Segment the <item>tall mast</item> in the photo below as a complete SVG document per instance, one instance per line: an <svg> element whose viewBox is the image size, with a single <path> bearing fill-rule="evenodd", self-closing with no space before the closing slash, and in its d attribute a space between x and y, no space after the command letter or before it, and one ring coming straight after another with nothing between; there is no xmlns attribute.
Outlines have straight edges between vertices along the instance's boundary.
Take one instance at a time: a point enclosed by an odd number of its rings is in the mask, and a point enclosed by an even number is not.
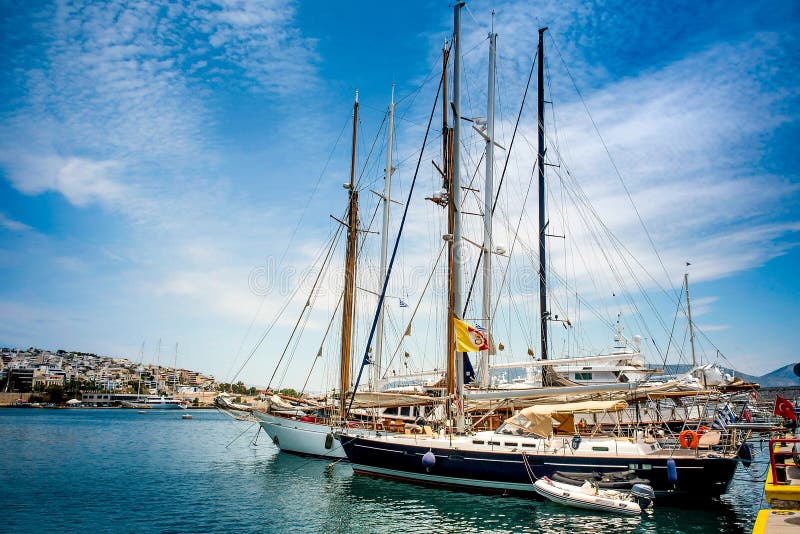
<svg viewBox="0 0 800 534"><path fill-rule="evenodd" d="M176 341L175 348L175 355L173 365L173 394L177 394L177 369L178 349L179 345Z"/></svg>
<svg viewBox="0 0 800 534"><path fill-rule="evenodd" d="M452 235L455 213L451 200L453 184L452 173L452 130L448 124L448 97L447 72L449 57L448 43L445 41L442 52L443 56L442 83L442 125L443 157L443 178L447 196L448 235ZM446 377L447 395L452 396L455 391L455 333L452 319L455 307L454 302L454 295L453 276L455 259L452 239L447 242L448 262L447 276L448 292L446 323L447 332L446 351Z"/></svg>
<svg viewBox="0 0 800 534"><path fill-rule="evenodd" d="M383 216L380 265L380 281L382 285L386 277L387 270L388 239L391 196L391 178L393 173L392 156L394 125L394 85L393 83L391 100L388 110L388 125L387 152L383 198ZM383 345L385 305L380 307L376 335L376 349L373 380L373 388L378 391L382 370L382 353Z"/></svg>
<svg viewBox="0 0 800 534"><path fill-rule="evenodd" d="M493 244L492 237L492 212L494 188L493 183L494 149L494 113L496 57L496 40L497 34L492 31L489 35L489 62L486 145L486 159L484 209L483 278L482 314L483 318L483 324L487 333L491 333L491 291L492 287L491 260ZM489 350L483 350L481 354L481 370L479 382L481 387L487 387L489 383Z"/></svg>
<svg viewBox="0 0 800 534"><path fill-rule="evenodd" d="M539 200L539 221L538 225L539 239L539 278L541 341L541 359L548 360L548 323L546 273L546 236L545 193L545 176L544 172L545 162L544 111L544 61L543 36L547 28L538 29L538 114L538 152L537 156Z"/></svg>
<svg viewBox="0 0 800 534"><path fill-rule="evenodd" d="M159 382L161 374L160 369L160 359L161 341L160 337L158 341L157 352L157 360L156 365L157 363L156 376L156 394L159 395Z"/></svg>
<svg viewBox="0 0 800 534"><path fill-rule="evenodd" d="M345 284L343 296L342 330L341 339L340 374L340 414L342 418L346 412L346 394L350 387L351 340L353 327L354 293L356 273L356 263L358 226L358 193L355 188L355 168L358 114L358 91L356 91L354 104L350 179L348 188L349 200L347 224L347 238L345 268Z"/></svg>
<svg viewBox="0 0 800 534"><path fill-rule="evenodd" d="M145 346L145 341L143 341L140 351L139 373L139 377L137 387L137 400L138 402L141 392L142 373L144 368L144 363L143 365Z"/></svg>
<svg viewBox="0 0 800 534"><path fill-rule="evenodd" d="M695 344L695 339L691 311L689 288L688 277L688 271L684 276L684 281L686 293L687 312L690 334L690 341L691 347L693 369L697 365L696 361Z"/></svg>
<svg viewBox="0 0 800 534"><path fill-rule="evenodd" d="M453 48L454 52L453 75L453 110L454 114L453 123L452 160L453 164L452 195L450 200L455 214L453 224L453 240L454 256L453 275L454 305L453 316L460 319L462 314L463 305L462 284L462 263L463 259L460 212L461 203L460 158L460 129L461 115L460 108L461 48L460 44L461 18L461 9L464 3L460 1L454 5L454 27ZM455 357L456 365L456 386L457 406L456 429L458 433L463 433L465 425L463 403L464 369L464 353L457 353Z"/></svg>

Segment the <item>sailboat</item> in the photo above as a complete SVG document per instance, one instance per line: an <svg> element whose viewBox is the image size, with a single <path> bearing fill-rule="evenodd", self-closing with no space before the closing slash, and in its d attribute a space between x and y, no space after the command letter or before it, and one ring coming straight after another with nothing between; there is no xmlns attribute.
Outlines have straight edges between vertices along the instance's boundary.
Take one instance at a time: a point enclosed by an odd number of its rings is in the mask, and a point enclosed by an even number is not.
<svg viewBox="0 0 800 534"><path fill-rule="evenodd" d="M447 343L448 371L454 427L433 436L409 436L399 435L365 436L344 430L339 438L355 473L475 491L534 493L534 482L543 477L579 478L589 472L604 475L629 473L634 479L647 479L657 494L690 495L706 498L725 492L737 466L737 459L732 451L705 449L666 449L656 440L641 434L625 437L612 435L582 436L575 433L574 413L618 414L628 407L624 400L599 400L531 406L507 418L497 430L467 433L464 403L471 398L503 398L504 392L466 393L464 383L465 353L456 351L454 331L449 327ZM546 27L538 31L538 150L537 159L539 194L539 295L541 358L547 362L549 313L547 305L545 218L545 168L543 39ZM454 4L453 65L453 101L444 105L445 111L451 105L454 117L445 152L452 168L448 199L452 245L457 249L461 246L460 203L460 30L462 2ZM581 388L587 393L614 390L606 386L576 386L558 376L549 365L543 365L541 394L568 394ZM457 254L451 261L448 326L461 319L463 307L460 258ZM493 32L490 36L490 66L494 65L495 41ZM487 152L494 142L491 126L487 135ZM490 68L490 99L493 95L493 73ZM491 125L493 104L490 100L488 119ZM485 214L491 214L491 204L487 203ZM484 243L484 251L492 249Z"/></svg>
<svg viewBox="0 0 800 534"><path fill-rule="evenodd" d="M175 398L174 394L177 390L177 360L178 346L176 342L175 351L175 360L173 370L173 385L172 383L173 394L167 395L148 395L143 397L139 397L136 401L131 403L131 406L140 409L187 409L187 402ZM159 339L157 354L157 359L160 359L161 344L161 340ZM141 389L141 374L140 372L138 388ZM155 383L158 387L158 378Z"/></svg>
<svg viewBox="0 0 800 534"><path fill-rule="evenodd" d="M272 405L269 411L252 411L261 426L281 451L302 455L339 459L347 458L339 442L334 436L334 432L342 423L347 400L346 394L350 388L351 349L353 328L358 229L358 192L355 181L356 143L359 105L357 90L353 108L353 122L350 179L345 187L348 191L349 198L346 221L339 221L347 230L345 266L345 284L342 301L342 325L339 370L339 397L338 406L316 406L305 403L286 401L274 395L271 401ZM388 227L389 182L391 178L391 138L393 127L394 101L389 106L389 135L384 206L384 237Z"/></svg>

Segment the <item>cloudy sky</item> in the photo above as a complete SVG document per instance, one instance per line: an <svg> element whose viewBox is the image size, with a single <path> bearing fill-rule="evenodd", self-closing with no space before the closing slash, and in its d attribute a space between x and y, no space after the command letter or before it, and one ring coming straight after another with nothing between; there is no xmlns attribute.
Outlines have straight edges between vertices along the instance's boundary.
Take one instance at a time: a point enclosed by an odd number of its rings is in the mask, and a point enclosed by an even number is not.
<svg viewBox="0 0 800 534"><path fill-rule="evenodd" d="M394 197L405 202L435 94L442 44L453 29L448 2L271 2L214 1L34 2L2 0L0 12L0 345L72 349L153 362L161 338L163 359L171 360L179 343L178 365L262 385L269 381L329 241L345 207L353 94L359 89L361 106L358 151L363 226L370 223L385 164L385 112L394 82L397 101ZM799 360L800 182L797 167L800 8L793 2L661 2L642 7L625 2L474 2L464 12L464 116L486 116L487 33L493 24L498 36L498 142L507 148L535 50L537 27L546 26L549 163L549 217L555 238L551 239L555 310L587 328L554 340L554 351L578 350L580 340L600 351L609 344L608 328L620 312L628 334L642 333L652 346L650 361L685 360L685 318L674 319L687 260L704 357L713 360L719 348L727 364L756 375ZM531 289L536 212L529 190L535 143L535 103L526 102L496 215L497 241L516 248L511 260L497 258L500 273L509 265L509 284L494 281L498 303L497 334L522 357L535 343L536 291ZM439 186L429 160L438 158L438 109L409 210L409 225L391 292L411 302L406 310L393 302L389 351L427 354L409 368L436 366L441 338L441 297L421 292L445 232L440 210L423 199ZM318 390L332 373L338 335L324 335L338 300L336 268L342 261L338 245L324 290L314 293L315 308L301 324L304 336L290 348L274 383L301 386L321 343L326 350L313 382ZM465 138L463 181L483 187L482 140L473 133ZM359 285L374 288L378 236L365 233ZM355 352L361 352L374 298L364 291ZM397 345L417 299L421 316L411 339ZM482 240L477 220L465 224L472 239ZM504 168L505 152L498 150L496 174ZM465 211L480 211L476 197L465 204Z"/></svg>

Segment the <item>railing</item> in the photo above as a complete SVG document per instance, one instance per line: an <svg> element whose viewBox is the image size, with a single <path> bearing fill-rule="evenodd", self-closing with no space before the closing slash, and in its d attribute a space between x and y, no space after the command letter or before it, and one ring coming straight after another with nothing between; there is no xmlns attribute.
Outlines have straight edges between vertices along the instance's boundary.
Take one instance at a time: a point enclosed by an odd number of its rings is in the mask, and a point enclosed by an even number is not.
<svg viewBox="0 0 800 534"><path fill-rule="evenodd" d="M772 483L775 485L789 485L788 477L785 477L781 482L778 478L778 467L786 468L789 467L796 467L800 468L799 464L795 463L794 458L800 456L795 451L779 451L776 455L776 445L796 444L800 443L800 439L794 438L777 438L769 440L770 460L770 467L772 475ZM778 463L777 460L787 458L792 458L792 463ZM786 474L784 470L784 475Z"/></svg>

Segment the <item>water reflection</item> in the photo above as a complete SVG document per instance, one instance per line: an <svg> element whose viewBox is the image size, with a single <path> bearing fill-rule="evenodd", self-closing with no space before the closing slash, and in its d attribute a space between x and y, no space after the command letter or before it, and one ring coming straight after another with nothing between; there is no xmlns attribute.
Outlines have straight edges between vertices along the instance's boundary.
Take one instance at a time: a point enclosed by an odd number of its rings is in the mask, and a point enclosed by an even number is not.
<svg viewBox="0 0 800 534"><path fill-rule="evenodd" d="M515 532L557 533L568 532L609 533L749 532L760 502L767 448L760 450L752 471L739 468L729 493L717 502L674 505L656 501L655 508L639 518L589 512L525 498L477 495L355 475L347 464L299 457L280 453L262 433L256 446L249 443L257 430L213 412L196 412L192 421L182 421L177 414L142 414L121 410L0 410L0 472L0 500L4 505L3 532L27 532L41 530L41 510L47 510L48 527L54 531L243 532Z"/></svg>
<svg viewBox="0 0 800 534"><path fill-rule="evenodd" d="M525 498L470 494L446 489L425 487L407 483L352 474L352 470L342 464L329 479L336 483L335 490L340 501L330 508L332 521L322 524L325 531L339 531L344 525L338 515L344 513L351 519L344 530L360 525L371 525L382 532L382 524L392 531L439 532L520 532L559 533L575 531L591 533L627 532L715 532L724 533L749 531L758 508L758 499L752 499L762 483L740 467L728 493L719 500L702 502L658 503L641 516L633 517L567 508L548 501L539 501ZM343 513L341 505L345 500L348 504Z"/></svg>

